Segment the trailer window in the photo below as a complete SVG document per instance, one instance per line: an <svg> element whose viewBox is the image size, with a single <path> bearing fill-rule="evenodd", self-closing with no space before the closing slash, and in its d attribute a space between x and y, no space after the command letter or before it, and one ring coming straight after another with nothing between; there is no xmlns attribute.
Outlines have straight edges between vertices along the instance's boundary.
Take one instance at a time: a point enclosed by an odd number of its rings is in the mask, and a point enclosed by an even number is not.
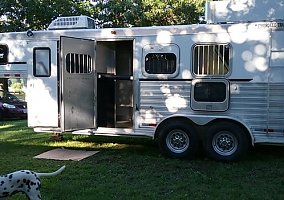
<svg viewBox="0 0 284 200"><path fill-rule="evenodd" d="M148 53L145 58L145 71L149 74L173 74L176 70L176 61L177 59L175 54L173 53Z"/></svg>
<svg viewBox="0 0 284 200"><path fill-rule="evenodd" d="M51 52L50 48L46 47L38 47L33 49L33 75L36 77L49 77L51 74Z"/></svg>
<svg viewBox="0 0 284 200"><path fill-rule="evenodd" d="M198 76L226 76L230 71L230 62L231 46L228 44L196 44L193 48L192 54L193 60L193 73Z"/></svg>
<svg viewBox="0 0 284 200"><path fill-rule="evenodd" d="M194 97L195 101L202 102L221 102L225 101L226 97L226 86L224 83L220 82L213 82L215 83L209 82L199 82L194 85Z"/></svg>
<svg viewBox="0 0 284 200"><path fill-rule="evenodd" d="M191 107L193 110L200 111L225 111L228 109L229 103L229 82L225 79L197 79L192 82L191 101Z"/></svg>
<svg viewBox="0 0 284 200"><path fill-rule="evenodd" d="M7 64L8 62L8 54L9 50L7 45L5 45L1 44L0 47L0 64Z"/></svg>
<svg viewBox="0 0 284 200"><path fill-rule="evenodd" d="M74 73L78 74L91 73L92 71L92 59L90 55L80 54L72 53L68 53L66 56L66 68L67 72L72 74Z"/></svg>

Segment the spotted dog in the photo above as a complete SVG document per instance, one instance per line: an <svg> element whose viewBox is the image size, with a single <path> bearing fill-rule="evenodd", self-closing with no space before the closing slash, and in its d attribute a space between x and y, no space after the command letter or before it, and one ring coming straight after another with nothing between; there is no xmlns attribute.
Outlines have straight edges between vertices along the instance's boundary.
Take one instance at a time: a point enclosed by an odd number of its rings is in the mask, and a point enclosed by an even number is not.
<svg viewBox="0 0 284 200"><path fill-rule="evenodd" d="M11 173L6 175L0 176L0 199L10 196L18 192L20 192L25 193L30 200L39 200L41 199L40 188L41 184L40 183L40 177L49 176L54 176L62 172L65 168L65 166L62 166L61 168L54 172L50 173L39 173L28 170L22 170Z"/></svg>

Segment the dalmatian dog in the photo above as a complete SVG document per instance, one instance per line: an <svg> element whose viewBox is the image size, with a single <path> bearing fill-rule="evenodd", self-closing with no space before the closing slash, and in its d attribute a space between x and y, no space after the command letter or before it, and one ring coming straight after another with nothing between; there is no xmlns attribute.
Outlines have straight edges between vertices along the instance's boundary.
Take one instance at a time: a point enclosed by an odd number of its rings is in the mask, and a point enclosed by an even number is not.
<svg viewBox="0 0 284 200"><path fill-rule="evenodd" d="M39 200L41 199L40 188L41 185L39 177L50 176L54 176L62 172L65 168L65 166L62 166L61 168L54 172L50 173L39 173L28 170L22 170L11 173L6 175L0 176L0 199L4 199L4 198L12 195L19 192L25 193L27 197L31 200Z"/></svg>

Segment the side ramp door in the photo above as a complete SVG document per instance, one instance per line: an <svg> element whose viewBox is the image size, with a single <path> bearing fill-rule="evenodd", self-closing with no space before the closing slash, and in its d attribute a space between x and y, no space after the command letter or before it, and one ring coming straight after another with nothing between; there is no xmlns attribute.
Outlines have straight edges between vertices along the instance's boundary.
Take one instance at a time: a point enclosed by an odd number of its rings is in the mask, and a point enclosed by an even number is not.
<svg viewBox="0 0 284 200"><path fill-rule="evenodd" d="M62 36L60 39L61 57L61 127L61 131L68 131L91 128L94 128L95 114L95 104L94 102L95 98L94 93L95 88L94 63L95 45L95 41L91 40L84 39L78 38L74 38Z"/></svg>

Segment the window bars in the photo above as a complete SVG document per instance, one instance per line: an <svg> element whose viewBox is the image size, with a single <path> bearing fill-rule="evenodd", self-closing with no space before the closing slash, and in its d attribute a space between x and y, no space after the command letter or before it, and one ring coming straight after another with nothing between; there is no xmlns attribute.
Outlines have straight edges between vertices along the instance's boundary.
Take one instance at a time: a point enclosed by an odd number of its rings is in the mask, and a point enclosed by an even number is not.
<svg viewBox="0 0 284 200"><path fill-rule="evenodd" d="M72 53L68 53L66 56L66 69L68 73L75 74L82 74L91 73L92 71L92 59L90 55L80 54Z"/></svg>
<svg viewBox="0 0 284 200"><path fill-rule="evenodd" d="M230 71L230 62L231 46L227 44L198 44L193 47L193 73L198 76L226 76Z"/></svg>

